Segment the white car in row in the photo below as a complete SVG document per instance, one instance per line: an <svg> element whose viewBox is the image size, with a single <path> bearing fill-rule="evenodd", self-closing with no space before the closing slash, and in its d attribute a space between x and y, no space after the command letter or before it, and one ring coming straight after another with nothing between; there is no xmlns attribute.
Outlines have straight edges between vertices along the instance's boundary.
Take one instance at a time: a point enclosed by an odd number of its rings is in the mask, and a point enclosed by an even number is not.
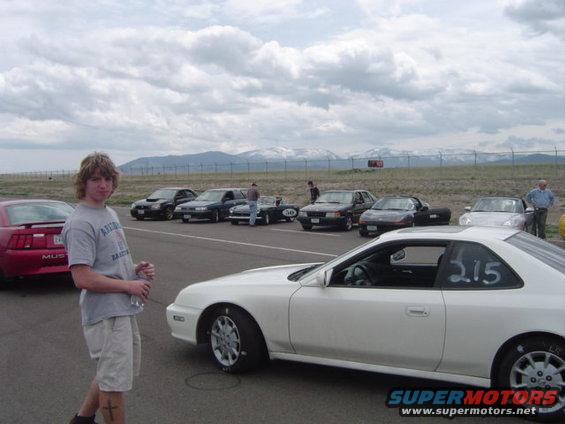
<svg viewBox="0 0 565 424"><path fill-rule="evenodd" d="M478 199L473 207L468 206L465 208L466 212L459 219L459 225L504 226L526 231L531 227L534 217L534 209L528 207L523 199L510 197L484 197Z"/></svg>
<svg viewBox="0 0 565 424"><path fill-rule="evenodd" d="M559 403L539 410L543 417L565 418L565 251L529 234L509 228L465 227L410 227L388 233L326 263L277 266L251 270L185 287L167 309L167 320L174 337L194 344L209 343L212 358L225 372L241 372L256 366L268 358L313 363L481 386L493 385L518 389L538 388L559 390Z"/></svg>

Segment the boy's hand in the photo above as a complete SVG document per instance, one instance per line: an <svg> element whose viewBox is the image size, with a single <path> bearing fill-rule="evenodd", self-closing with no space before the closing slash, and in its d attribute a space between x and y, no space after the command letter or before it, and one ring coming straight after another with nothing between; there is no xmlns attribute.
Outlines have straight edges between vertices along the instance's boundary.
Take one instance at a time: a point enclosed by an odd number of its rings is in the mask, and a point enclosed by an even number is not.
<svg viewBox="0 0 565 424"><path fill-rule="evenodd" d="M143 301L147 301L151 286L144 280L132 280L128 286L128 294L133 295L140 297Z"/></svg>
<svg viewBox="0 0 565 424"><path fill-rule="evenodd" d="M143 273L145 277L147 277L152 282L155 277L156 273L155 270L155 266L151 263L144 261L140 261L135 267L135 272L136 274Z"/></svg>

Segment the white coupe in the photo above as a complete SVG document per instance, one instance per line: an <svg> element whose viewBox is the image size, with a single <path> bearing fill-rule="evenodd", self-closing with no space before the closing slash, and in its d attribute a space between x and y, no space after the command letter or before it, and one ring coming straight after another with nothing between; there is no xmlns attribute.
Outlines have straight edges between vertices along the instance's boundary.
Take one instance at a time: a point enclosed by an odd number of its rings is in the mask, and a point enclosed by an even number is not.
<svg viewBox="0 0 565 424"><path fill-rule="evenodd" d="M268 358L313 363L481 386L554 389L559 390L559 404L540 410L544 417L565 418L565 250L523 232L508 228L450 227L417 227L390 232L326 263L276 266L251 270L188 286L179 293L174 303L167 307L167 319L173 336L193 344L209 343L212 358L225 372L241 372L256 366Z"/></svg>

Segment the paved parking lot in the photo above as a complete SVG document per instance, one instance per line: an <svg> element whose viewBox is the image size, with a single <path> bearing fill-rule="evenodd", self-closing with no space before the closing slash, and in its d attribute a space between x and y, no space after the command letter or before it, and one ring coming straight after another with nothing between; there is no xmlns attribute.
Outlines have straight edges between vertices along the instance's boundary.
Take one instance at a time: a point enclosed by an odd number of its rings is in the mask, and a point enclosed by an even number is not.
<svg viewBox="0 0 565 424"><path fill-rule="evenodd" d="M387 393L392 387L444 387L442 383L334 368L278 361L252 373L241 375L227 375L218 371L209 359L205 347L192 347L170 337L165 317L165 309L182 287L195 282L255 267L301 262L325 261L366 241L354 231L349 233L330 230L303 232L298 223L282 223L264 227L233 226L228 223L206 223L183 224L179 221L134 221L126 208L117 208L135 260L149 259L158 267L158 277L145 311L139 318L143 344L142 374L127 398L129 422L142 424L227 423L383 423L407 421L438 421L429 419L399 417L398 410L384 406ZM47 424L66 423L79 406L95 368L86 351L80 326L78 292L69 280L42 279L18 283L12 289L0 292L0 384L3 389L0 423L43 423ZM495 418L457 418L457 422L495 423ZM524 421L506 419L508 423Z"/></svg>

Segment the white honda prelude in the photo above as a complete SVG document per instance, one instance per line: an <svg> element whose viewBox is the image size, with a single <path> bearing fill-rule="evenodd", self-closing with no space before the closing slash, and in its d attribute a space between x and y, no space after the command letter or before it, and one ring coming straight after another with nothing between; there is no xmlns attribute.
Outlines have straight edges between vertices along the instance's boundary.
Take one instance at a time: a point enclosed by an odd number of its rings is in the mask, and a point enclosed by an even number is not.
<svg viewBox="0 0 565 424"><path fill-rule="evenodd" d="M482 386L493 386L520 389L551 389L559 391L559 403L539 410L542 418L565 418L565 250L518 230L509 228L448 226L408 228L387 233L326 263L287 265L255 269L191 285L183 289L166 311L173 337L195 344L208 342L212 358L225 372L241 372L255 367L267 358L297 361Z"/></svg>

